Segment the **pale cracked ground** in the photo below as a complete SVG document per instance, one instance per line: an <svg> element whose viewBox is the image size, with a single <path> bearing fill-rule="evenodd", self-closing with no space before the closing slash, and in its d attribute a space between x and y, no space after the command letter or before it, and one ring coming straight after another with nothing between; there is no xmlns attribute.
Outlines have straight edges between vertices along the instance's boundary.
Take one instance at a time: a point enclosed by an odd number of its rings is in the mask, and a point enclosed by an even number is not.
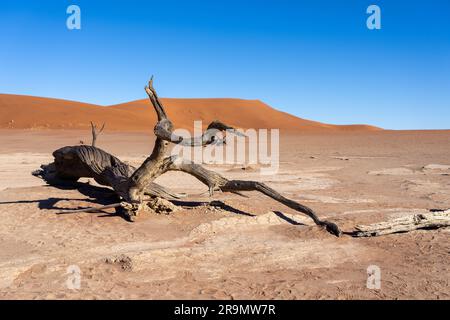
<svg viewBox="0 0 450 320"><path fill-rule="evenodd" d="M89 141L89 132L38 131L0 131L0 298L52 299L133 298L156 299L162 298L287 299L408 299L413 298L450 299L449 274L450 253L449 230L421 231L375 238L355 239L348 236L337 238L312 225L310 220L258 193L250 193L248 199L230 194L217 194L211 199L200 195L206 188L189 176L179 173L171 173L159 178L159 182L178 191L192 194L182 204L184 209L171 215L144 214L134 223L129 223L109 212L56 215L58 210L80 208L105 203L104 194L87 186L78 190L64 190L43 185L42 181L29 174L41 164L51 161L51 152L58 147L77 144L80 140ZM331 136L317 135L281 136L280 170L277 175L261 176L256 168L245 170L227 167L213 167L228 177L264 181L287 196L311 206L321 215L337 223L348 232L357 224L374 222L409 213L417 209L450 208L450 131L435 132L412 132L350 133ZM153 140L144 134L107 133L99 137L99 146L127 161L138 164L151 149ZM367 268L372 264L381 268L381 290L366 288ZM67 288L67 267L77 265L81 271L81 288L73 291ZM225 203L221 207L207 206L208 201L215 199Z"/></svg>

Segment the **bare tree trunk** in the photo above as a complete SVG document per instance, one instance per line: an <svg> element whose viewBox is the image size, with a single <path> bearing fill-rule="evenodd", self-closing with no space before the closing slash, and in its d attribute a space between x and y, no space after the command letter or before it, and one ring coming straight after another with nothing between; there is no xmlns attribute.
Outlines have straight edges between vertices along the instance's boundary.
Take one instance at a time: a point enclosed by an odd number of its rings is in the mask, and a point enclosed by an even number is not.
<svg viewBox="0 0 450 320"><path fill-rule="evenodd" d="M106 206L123 208L124 215L130 220L134 219L138 212L152 197L171 198L178 198L182 196L171 191L153 182L154 179L168 171L180 171L185 172L197 178L209 188L210 195L217 191L238 193L242 191L257 191L287 206L312 218L314 222L336 236L340 236L341 232L337 225L331 222L320 219L312 209L285 197L264 183L253 181L229 180L217 173L206 169L202 166L174 156L166 156L167 146L171 143L193 146L213 144L223 142L217 139L216 133L221 130L237 134L241 134L232 128L218 121L212 122L202 136L187 139L173 134L173 125L169 119L162 104L153 87L153 79L151 79L145 90L157 115L158 121L154 129L156 139L153 151L137 169L124 163L115 157L95 146L97 135L103 130L104 126L98 131L96 126L91 122L93 139L92 146L69 146L58 149L53 153L54 163L41 166L41 170L34 173L52 183L56 183L61 180L75 181L82 177L94 178L99 184L111 187L124 202ZM90 211L107 207L84 209Z"/></svg>
<svg viewBox="0 0 450 320"><path fill-rule="evenodd" d="M111 208L121 208L124 216L129 220L133 221L138 212L148 206L166 207L167 211L173 210L173 205L162 199L177 199L185 197L153 182L155 178L169 171L179 171L187 173L195 177L208 187L210 196L216 191L238 193L248 191L257 191L289 207L310 217L317 225L325 228L331 233L339 237L342 233L336 224L319 218L315 212L310 208L287 198L265 184L257 181L229 180L217 173L207 169L200 165L176 156L165 156L169 143L180 144L186 146L201 146L224 143L226 139L217 139L217 132L224 131L238 135L243 135L238 131L218 121L213 121L201 136L187 139L173 134L173 125L169 119L162 104L153 87L152 78L145 90L157 115L158 120L154 128L156 139L153 151L137 169L123 162L116 157L95 146L97 137L104 130L104 123L100 130L91 121L92 135L92 146L81 145L63 147L53 152L54 162L46 165L41 165L41 170L36 170L33 174L42 178L51 184L74 182L83 177L95 179L97 183L112 188L117 195L123 201L107 205L71 211L69 212L87 212ZM356 226L356 231L345 233L355 237L369 237L409 231L420 229L432 229L450 226L450 210L435 210L370 225L362 225Z"/></svg>

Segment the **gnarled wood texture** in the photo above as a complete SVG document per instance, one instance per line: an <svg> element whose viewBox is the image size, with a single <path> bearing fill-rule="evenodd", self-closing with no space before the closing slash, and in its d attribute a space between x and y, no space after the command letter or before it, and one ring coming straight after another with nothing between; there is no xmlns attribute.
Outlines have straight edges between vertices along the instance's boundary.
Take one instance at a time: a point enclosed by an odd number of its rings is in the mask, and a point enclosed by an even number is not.
<svg viewBox="0 0 450 320"><path fill-rule="evenodd" d="M213 144L226 141L217 138L217 132L225 131L232 134L243 135L239 131L218 121L212 122L201 136L188 139L173 134L173 125L166 113L163 105L153 87L153 77L145 90L157 115L158 121L154 128L156 139L153 151L137 169L123 162L116 157L100 149L95 146L97 134L104 130L97 131L96 126L92 125L93 142L91 146L69 146L58 149L53 153L54 163L41 166L41 170L34 173L51 183L56 183L60 181L75 181L83 177L93 178L98 183L112 188L123 201L119 203L101 207L84 209L84 211L115 207L121 207L124 214L129 220L133 220L145 203L149 203L152 197L159 197L167 199L178 198L182 196L171 191L153 182L154 179L168 171L182 171L194 176L207 186L211 197L215 191L239 193L243 191L257 191L297 211L307 215L318 225L325 228L331 233L337 236L341 235L341 231L336 224L320 219L312 209L285 197L265 184L257 181L229 180L217 173L206 169L202 166L175 156L166 156L167 146L171 143L193 146Z"/></svg>

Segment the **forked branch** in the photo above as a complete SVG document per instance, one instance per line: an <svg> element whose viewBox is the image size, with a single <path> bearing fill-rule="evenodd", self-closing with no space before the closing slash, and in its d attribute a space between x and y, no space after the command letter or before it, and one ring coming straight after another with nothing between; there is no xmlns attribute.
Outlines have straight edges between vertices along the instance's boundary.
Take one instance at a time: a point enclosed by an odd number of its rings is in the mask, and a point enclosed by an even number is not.
<svg viewBox="0 0 450 320"><path fill-rule="evenodd" d="M104 129L105 125L105 123L104 122L102 126L99 131L96 124L94 124L91 120L90 125L91 123L92 139L92 146L96 146L97 137L99 136Z"/></svg>

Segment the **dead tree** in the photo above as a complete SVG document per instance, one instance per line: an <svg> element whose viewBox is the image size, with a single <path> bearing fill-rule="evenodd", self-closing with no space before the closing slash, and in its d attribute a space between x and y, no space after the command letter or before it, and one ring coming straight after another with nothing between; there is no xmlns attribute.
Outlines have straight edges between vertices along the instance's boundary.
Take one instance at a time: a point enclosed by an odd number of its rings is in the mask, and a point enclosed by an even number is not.
<svg viewBox="0 0 450 320"><path fill-rule="evenodd" d="M133 221L137 214L156 197L165 199L178 198L182 196L152 182L159 176L169 171L182 171L195 177L208 187L210 196L216 191L238 193L244 191L257 191L289 207L310 217L317 225L325 228L331 233L337 236L341 235L341 231L336 224L325 220L321 220L312 209L285 197L267 185L258 181L229 180L217 173L209 170L200 165L176 156L165 156L170 143L192 146L202 146L224 142L215 135L219 131L224 131L240 134L236 130L218 121L212 122L201 136L187 139L173 134L173 126L153 86L153 77L145 90L157 115L157 122L154 128L156 139L153 151L137 169L121 161L116 157L96 147L95 142L97 133L96 128L92 123L93 145L67 146L53 152L54 162L50 164L41 166L41 170L34 173L51 183L56 183L60 181L75 181L83 177L94 178L99 184L111 187L122 202L102 207L84 209L80 211L92 211L115 207L119 207L124 215L128 220Z"/></svg>
<svg viewBox="0 0 450 320"><path fill-rule="evenodd" d="M104 130L105 124L104 122L100 130L99 131L96 124L94 124L91 120L90 125L91 123L92 139L92 144L90 145L94 146L96 145L96 141L99 134Z"/></svg>

